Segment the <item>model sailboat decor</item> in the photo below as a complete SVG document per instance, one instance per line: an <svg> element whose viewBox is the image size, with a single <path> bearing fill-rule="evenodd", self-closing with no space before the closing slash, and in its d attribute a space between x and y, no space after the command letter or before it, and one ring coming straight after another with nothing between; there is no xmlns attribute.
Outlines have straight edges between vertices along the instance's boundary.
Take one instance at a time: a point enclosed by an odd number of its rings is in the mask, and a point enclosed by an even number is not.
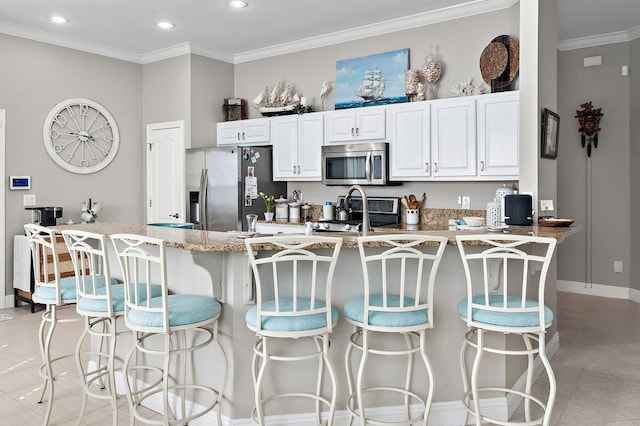
<svg viewBox="0 0 640 426"><path fill-rule="evenodd" d="M295 113L296 106L300 105L300 96L294 90L290 84L286 84L283 82L277 82L271 90L267 85L265 88L251 103L261 112L263 116L270 116L291 114Z"/></svg>
<svg viewBox="0 0 640 426"><path fill-rule="evenodd" d="M404 49L339 61L336 64L335 109L342 109L366 106L391 104L407 101L405 90L405 74L409 65L409 49Z"/></svg>

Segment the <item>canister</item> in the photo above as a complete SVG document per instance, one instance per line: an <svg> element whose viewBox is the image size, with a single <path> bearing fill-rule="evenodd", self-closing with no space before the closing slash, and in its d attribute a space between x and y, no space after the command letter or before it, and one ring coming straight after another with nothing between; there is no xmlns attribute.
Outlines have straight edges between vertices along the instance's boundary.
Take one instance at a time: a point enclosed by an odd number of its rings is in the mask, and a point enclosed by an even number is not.
<svg viewBox="0 0 640 426"><path fill-rule="evenodd" d="M327 221L332 220L334 220L334 207L332 202L327 200L323 206L323 220Z"/></svg>
<svg viewBox="0 0 640 426"><path fill-rule="evenodd" d="M282 196L279 197L281 198L275 199L276 203L275 216L276 220L287 220L288 218L288 207L287 202L289 201Z"/></svg>
<svg viewBox="0 0 640 426"><path fill-rule="evenodd" d="M501 225L501 204L495 197L494 200L487 203L486 212L486 226L491 227L496 227Z"/></svg>
<svg viewBox="0 0 640 426"><path fill-rule="evenodd" d="M290 203L289 204L289 220L292 221L296 221L300 219L300 205L302 205L298 202L292 202Z"/></svg>

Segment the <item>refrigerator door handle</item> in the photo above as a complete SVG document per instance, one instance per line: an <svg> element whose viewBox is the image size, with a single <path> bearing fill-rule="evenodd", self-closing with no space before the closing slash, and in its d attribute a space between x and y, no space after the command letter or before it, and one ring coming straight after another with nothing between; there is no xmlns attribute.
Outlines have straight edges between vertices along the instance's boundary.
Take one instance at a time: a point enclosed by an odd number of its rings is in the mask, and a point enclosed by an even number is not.
<svg viewBox="0 0 640 426"><path fill-rule="evenodd" d="M207 169L202 169L201 173L199 193L199 213L201 228L203 230L208 230L207 217L206 205L207 199L207 190L208 174Z"/></svg>

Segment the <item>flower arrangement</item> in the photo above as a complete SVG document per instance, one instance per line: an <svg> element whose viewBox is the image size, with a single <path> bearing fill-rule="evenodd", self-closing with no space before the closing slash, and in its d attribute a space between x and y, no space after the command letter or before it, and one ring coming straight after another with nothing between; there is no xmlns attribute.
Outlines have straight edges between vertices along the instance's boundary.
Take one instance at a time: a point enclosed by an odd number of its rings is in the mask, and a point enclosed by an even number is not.
<svg viewBox="0 0 640 426"><path fill-rule="evenodd" d="M275 195L266 195L263 191L259 192L259 196L263 198L265 204L266 212L272 212L275 205L274 196Z"/></svg>

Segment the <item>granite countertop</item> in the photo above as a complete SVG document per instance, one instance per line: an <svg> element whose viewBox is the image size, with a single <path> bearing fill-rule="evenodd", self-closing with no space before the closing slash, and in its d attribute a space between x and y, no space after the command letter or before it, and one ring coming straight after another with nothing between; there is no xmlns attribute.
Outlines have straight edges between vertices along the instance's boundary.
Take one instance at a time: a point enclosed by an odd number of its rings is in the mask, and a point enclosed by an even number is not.
<svg viewBox="0 0 640 426"><path fill-rule="evenodd" d="M108 235L119 233L127 233L147 236L165 240L167 247L177 248L194 251L209 252L222 252L245 251L244 239L238 238L238 233L181 229L142 225L115 223L94 223L88 224L61 225L52 228L57 231L68 229L76 229ZM399 224L394 227L385 227L375 228L369 235L408 233L415 233L448 237L449 244L456 245L455 236L461 234L487 234L487 229L473 230L448 230L444 225L409 225ZM567 227L545 227L537 225L531 226L512 226L508 229L508 233L518 235L531 235L556 238L560 244L565 238L578 232L582 227L574 225ZM338 236L343 238L343 248L357 248L357 237L362 233L344 233L340 232L324 233L314 232L314 235Z"/></svg>

